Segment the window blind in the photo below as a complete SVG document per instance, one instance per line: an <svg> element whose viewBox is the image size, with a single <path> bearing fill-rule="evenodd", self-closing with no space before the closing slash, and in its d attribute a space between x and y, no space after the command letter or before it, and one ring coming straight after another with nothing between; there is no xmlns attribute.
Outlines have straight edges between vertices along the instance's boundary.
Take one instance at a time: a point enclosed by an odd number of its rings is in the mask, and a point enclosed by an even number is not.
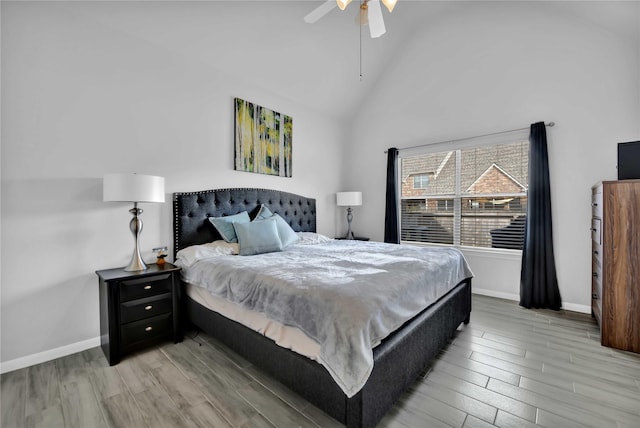
<svg viewBox="0 0 640 428"><path fill-rule="evenodd" d="M520 137L511 142L477 147L468 147L433 153L416 154L401 157L402 188L400 201L401 239L405 241L423 242L463 246L522 250L527 200L528 176L528 142ZM414 186L413 178L421 175L430 177L427 185L422 188Z"/></svg>

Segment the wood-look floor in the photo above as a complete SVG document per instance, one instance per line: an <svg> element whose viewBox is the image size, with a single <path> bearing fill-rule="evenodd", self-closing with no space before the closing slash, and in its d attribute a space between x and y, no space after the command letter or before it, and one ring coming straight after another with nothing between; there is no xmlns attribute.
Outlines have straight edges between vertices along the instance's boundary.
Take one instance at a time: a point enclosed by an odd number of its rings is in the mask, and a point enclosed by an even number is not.
<svg viewBox="0 0 640 428"><path fill-rule="evenodd" d="M542 310L525 310L512 302L474 295L471 323L460 328L454 339L380 423L380 427L463 427L467 428L500 427L640 427L640 355L617 351L599 346L599 330L588 315ZM178 345L170 343L124 358L117 366L109 367L99 347L52 361L1 375L1 424L2 428L19 427L155 427L337 427L342 426L316 408L274 381L213 339L201 334Z"/></svg>

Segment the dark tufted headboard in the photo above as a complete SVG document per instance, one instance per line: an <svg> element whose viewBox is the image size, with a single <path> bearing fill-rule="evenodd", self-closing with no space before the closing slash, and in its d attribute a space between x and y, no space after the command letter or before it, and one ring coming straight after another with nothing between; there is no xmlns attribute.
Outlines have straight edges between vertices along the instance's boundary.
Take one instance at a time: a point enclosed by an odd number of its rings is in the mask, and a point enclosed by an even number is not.
<svg viewBox="0 0 640 428"><path fill-rule="evenodd" d="M246 210L252 218L256 215L261 205L266 205L273 213L277 213L285 219L295 231L316 232L316 203L315 199L275 190L247 188L235 188L192 192L174 193L173 201L174 215L174 256L179 250L192 245L207 243L218 239L222 239L211 223L207 220L208 218L236 214Z"/></svg>

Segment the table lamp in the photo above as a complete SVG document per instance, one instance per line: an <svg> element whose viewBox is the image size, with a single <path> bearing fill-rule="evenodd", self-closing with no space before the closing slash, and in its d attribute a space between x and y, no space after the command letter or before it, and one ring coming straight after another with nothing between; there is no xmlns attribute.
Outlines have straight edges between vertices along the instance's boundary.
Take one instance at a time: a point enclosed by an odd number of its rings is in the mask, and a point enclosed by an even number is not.
<svg viewBox="0 0 640 428"><path fill-rule="evenodd" d="M347 206L347 212L348 230L345 239L353 240L355 237L351 229L351 224L353 216L352 213L352 207L362 205L362 193L360 192L348 191L350 192L339 192L336 194L337 198L337 206Z"/></svg>
<svg viewBox="0 0 640 428"><path fill-rule="evenodd" d="M147 268L140 255L139 246L139 239L143 226L140 215L144 211L138 207L138 203L165 203L164 184L164 178L162 177L129 173L112 173L110 174L105 174L103 180L103 201L133 202L134 207L128 211L134 216L130 223L130 229L134 237L134 248L132 257L130 263L123 269L126 271L145 271Z"/></svg>

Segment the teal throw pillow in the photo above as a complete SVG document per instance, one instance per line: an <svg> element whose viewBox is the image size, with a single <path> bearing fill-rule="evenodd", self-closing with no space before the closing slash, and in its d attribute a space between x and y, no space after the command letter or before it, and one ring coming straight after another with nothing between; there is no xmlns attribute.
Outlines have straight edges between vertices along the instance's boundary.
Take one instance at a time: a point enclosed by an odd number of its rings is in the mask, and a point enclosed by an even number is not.
<svg viewBox="0 0 640 428"><path fill-rule="evenodd" d="M239 254L243 256L282 251L283 247L282 243L280 239L276 225L276 219L272 217L268 219L246 223L234 223L235 231L237 235L239 246Z"/></svg>
<svg viewBox="0 0 640 428"><path fill-rule="evenodd" d="M273 216L273 214L268 207L267 207L263 204L262 204L256 216L253 220L254 221L264 220L269 218Z"/></svg>
<svg viewBox="0 0 640 428"><path fill-rule="evenodd" d="M298 241L299 237L298 235L282 217L278 214L273 214L272 218L276 218L276 223L278 234L284 248Z"/></svg>
<svg viewBox="0 0 640 428"><path fill-rule="evenodd" d="M222 217L209 217L209 220L213 225L225 241L234 243L238 242L236 233L234 227L234 223L249 223L250 219L247 211L243 211L243 212L233 215L226 216Z"/></svg>

